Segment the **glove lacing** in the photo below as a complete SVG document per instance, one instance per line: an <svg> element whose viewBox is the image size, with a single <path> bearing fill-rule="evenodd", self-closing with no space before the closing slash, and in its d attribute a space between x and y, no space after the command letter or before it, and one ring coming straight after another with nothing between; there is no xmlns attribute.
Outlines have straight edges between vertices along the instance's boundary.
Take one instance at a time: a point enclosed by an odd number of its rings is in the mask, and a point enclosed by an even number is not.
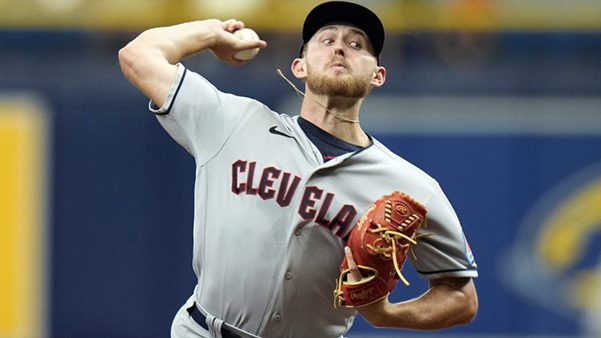
<svg viewBox="0 0 601 338"><path fill-rule="evenodd" d="M397 245L399 239L404 239L414 245L418 243L412 238L400 232L391 230L377 223L371 222L371 226L376 226L376 228L370 228L367 230L373 233L380 234L380 238L373 243L376 245L372 245L366 242L366 247L374 253L379 255L386 259L392 259L395 270L401 281L408 287L409 283L403 275L399 266L397 255L397 250L401 249L404 250L411 244L400 245L400 249ZM382 238L388 245L384 246L378 245L376 243Z"/></svg>

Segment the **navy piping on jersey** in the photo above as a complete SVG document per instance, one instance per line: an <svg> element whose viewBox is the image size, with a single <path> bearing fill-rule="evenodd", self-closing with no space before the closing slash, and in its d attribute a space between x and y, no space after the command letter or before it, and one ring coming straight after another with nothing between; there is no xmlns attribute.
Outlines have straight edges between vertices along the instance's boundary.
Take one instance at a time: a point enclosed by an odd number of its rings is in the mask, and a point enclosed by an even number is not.
<svg viewBox="0 0 601 338"><path fill-rule="evenodd" d="M369 147L364 147L349 143L334 136L323 130L309 121L299 116L298 120L298 124L308 137L321 153L324 161L326 162L341 155L351 152L357 153ZM373 143L373 141L370 145L370 147Z"/></svg>
<svg viewBox="0 0 601 338"><path fill-rule="evenodd" d="M183 83L187 72L187 70L185 67L181 78L177 88L170 103L168 108L164 111L166 112L158 112L154 114L158 115L165 115L169 114L170 111L176 98Z"/></svg>

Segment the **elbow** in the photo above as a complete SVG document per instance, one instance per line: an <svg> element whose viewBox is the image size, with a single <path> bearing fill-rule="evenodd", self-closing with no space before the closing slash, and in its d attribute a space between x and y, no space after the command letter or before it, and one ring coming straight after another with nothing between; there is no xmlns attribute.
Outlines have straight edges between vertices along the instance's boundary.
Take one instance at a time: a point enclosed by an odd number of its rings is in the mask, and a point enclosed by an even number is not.
<svg viewBox="0 0 601 338"><path fill-rule="evenodd" d="M477 314L478 310L478 304L477 297L473 299L469 301L468 301L465 307L463 319L459 323L459 325L466 325L472 322L475 318Z"/></svg>
<svg viewBox="0 0 601 338"><path fill-rule="evenodd" d="M148 63L149 57L153 54L152 48L148 41L152 41L153 37L153 29L143 32L142 32L142 33L118 51L118 60L122 71L126 78L132 81L136 80L137 75L141 74Z"/></svg>
<svg viewBox="0 0 601 338"><path fill-rule="evenodd" d="M439 325L443 326L438 328L445 328L460 325L466 325L472 322L476 317L478 311L479 305L477 292L473 280L471 279L453 279L446 281L453 286L449 295L453 295L451 303L452 305L445 311L448 315L447 320Z"/></svg>
<svg viewBox="0 0 601 338"><path fill-rule="evenodd" d="M456 298L456 304L455 309L459 311L454 311L456 314L449 326L462 325L466 325L472 322L475 318L477 314L479 305L477 291L473 279L469 278L470 279L454 279L450 281L454 284Z"/></svg>
<svg viewBox="0 0 601 338"><path fill-rule="evenodd" d="M470 292L468 292L465 298L463 308L462 315L457 325L466 325L472 322L475 318L477 314L479 306L478 301L478 297L475 288L471 288Z"/></svg>
<svg viewBox="0 0 601 338"><path fill-rule="evenodd" d="M151 52L144 44L134 40L119 50L118 55L119 64L122 72L126 79L134 85L139 88L144 77L148 73L149 67L149 56Z"/></svg>
<svg viewBox="0 0 601 338"><path fill-rule="evenodd" d="M119 50L118 55L118 59L121 67L123 68L124 66L129 64L131 56L131 53L129 49L129 45L126 45Z"/></svg>
<svg viewBox="0 0 601 338"><path fill-rule="evenodd" d="M135 58L136 51L135 53L135 48L131 47L131 43L124 47L119 50L118 54L118 58L122 73L124 74L126 78L131 79L135 73L134 69L136 57Z"/></svg>

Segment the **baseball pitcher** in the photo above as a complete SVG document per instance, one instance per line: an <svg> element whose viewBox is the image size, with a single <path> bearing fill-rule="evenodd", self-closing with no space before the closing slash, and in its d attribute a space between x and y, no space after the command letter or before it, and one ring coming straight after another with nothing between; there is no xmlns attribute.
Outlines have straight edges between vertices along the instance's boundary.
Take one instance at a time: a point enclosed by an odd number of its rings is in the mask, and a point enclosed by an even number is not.
<svg viewBox="0 0 601 338"><path fill-rule="evenodd" d="M226 93L199 74L179 63L183 58L208 50L218 59L234 66L248 62L268 44L247 30L242 21L210 19L145 30L118 53L124 76L150 99L149 109L168 133L194 157L196 163L193 266L198 281L191 296L174 317L171 337L287 337L292 338L341 337L349 330L358 312L375 326L427 330L439 329L470 322L478 310L477 294L472 278L477 276L476 265L455 212L436 180L390 150L360 127L360 109L369 93L385 84L387 70L378 61L384 45L384 27L373 11L351 2L333 1L318 5L307 15L302 31L301 54L291 62L291 73L304 84L301 112L276 112L259 101ZM423 278L429 281L429 289L419 297L395 304L388 301L390 290L407 282L401 272L407 258Z"/></svg>

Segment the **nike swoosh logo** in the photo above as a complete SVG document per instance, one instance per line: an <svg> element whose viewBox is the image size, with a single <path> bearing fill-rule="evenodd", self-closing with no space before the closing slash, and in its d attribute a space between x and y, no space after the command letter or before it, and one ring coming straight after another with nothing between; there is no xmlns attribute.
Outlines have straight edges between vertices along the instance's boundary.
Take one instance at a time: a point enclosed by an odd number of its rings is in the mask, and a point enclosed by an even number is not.
<svg viewBox="0 0 601 338"><path fill-rule="evenodd" d="M294 137L284 133L278 130L277 131L277 126L274 126L269 129L269 131L270 133L282 136L289 138L294 138Z"/></svg>

